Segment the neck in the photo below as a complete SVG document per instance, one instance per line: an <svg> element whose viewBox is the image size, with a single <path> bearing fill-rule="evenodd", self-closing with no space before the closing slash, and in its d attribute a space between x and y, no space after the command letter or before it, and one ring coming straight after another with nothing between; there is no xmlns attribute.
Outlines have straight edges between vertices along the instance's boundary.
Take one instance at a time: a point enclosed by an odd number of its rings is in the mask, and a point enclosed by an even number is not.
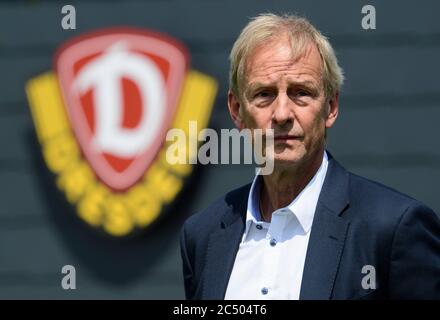
<svg viewBox="0 0 440 320"><path fill-rule="evenodd" d="M263 183L260 196L260 209L263 220L267 221L271 221L272 212L280 208L285 207L291 203L301 192L307 185L316 173L318 170L322 162L324 150L322 149L310 158L287 168L274 168L274 172L270 175L263 176Z"/></svg>

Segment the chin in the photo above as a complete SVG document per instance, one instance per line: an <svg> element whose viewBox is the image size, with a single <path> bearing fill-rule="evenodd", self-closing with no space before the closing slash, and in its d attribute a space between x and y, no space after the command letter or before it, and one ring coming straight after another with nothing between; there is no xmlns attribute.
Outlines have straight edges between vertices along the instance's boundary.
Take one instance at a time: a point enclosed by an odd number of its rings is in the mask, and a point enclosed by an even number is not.
<svg viewBox="0 0 440 320"><path fill-rule="evenodd" d="M300 162L304 159L305 154L304 153L291 150L280 153L276 153L275 156L274 160L275 167L279 168L284 167L294 166L296 164Z"/></svg>

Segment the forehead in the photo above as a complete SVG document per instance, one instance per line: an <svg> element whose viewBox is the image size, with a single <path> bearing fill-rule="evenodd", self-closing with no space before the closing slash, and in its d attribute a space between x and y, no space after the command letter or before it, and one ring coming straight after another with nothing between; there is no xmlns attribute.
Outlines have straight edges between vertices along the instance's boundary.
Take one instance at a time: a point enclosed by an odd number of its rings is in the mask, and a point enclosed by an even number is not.
<svg viewBox="0 0 440 320"><path fill-rule="evenodd" d="M306 44L301 53L295 57L292 50L292 46L288 36L284 35L273 39L255 48L247 59L245 67L245 82L250 83L256 81L273 81L282 76L286 76L300 80L321 81L322 67L321 57L316 46L312 43Z"/></svg>

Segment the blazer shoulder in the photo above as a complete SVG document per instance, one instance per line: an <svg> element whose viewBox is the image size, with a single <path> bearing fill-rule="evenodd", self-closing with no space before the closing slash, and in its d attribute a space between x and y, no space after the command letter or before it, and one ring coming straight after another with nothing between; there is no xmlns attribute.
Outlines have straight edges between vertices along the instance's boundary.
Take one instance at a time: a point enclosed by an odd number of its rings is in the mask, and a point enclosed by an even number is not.
<svg viewBox="0 0 440 320"><path fill-rule="evenodd" d="M349 171L350 179L350 183L353 190L357 190L367 192L366 196L377 198L384 198L384 197L390 201L399 201L412 202L417 200L408 195L388 186L376 181L363 177Z"/></svg>
<svg viewBox="0 0 440 320"><path fill-rule="evenodd" d="M196 232L208 232L219 225L224 214L230 210L237 208L246 203L251 185L251 183L245 185L233 190L218 198L205 208L189 217L185 222L184 226L188 233Z"/></svg>
<svg viewBox="0 0 440 320"><path fill-rule="evenodd" d="M380 219L386 219L399 220L405 213L408 209L416 207L426 209L426 211L433 211L428 206L408 195L383 184L360 176L350 172L350 204L358 208L368 209L366 210L361 210L368 213L369 216L373 215Z"/></svg>

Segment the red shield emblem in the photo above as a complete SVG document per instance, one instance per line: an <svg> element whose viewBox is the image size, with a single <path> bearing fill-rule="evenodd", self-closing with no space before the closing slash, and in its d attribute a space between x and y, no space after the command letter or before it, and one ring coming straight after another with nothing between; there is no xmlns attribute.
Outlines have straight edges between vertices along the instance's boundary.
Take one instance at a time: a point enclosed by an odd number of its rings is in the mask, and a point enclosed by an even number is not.
<svg viewBox="0 0 440 320"><path fill-rule="evenodd" d="M56 55L55 64L69 119L82 151L99 179L113 190L122 191L128 189L140 179L153 161L164 141L165 137L174 117L186 73L188 58L185 48L175 40L160 34L132 29L111 29L101 32L88 34L69 42L60 49Z"/></svg>

